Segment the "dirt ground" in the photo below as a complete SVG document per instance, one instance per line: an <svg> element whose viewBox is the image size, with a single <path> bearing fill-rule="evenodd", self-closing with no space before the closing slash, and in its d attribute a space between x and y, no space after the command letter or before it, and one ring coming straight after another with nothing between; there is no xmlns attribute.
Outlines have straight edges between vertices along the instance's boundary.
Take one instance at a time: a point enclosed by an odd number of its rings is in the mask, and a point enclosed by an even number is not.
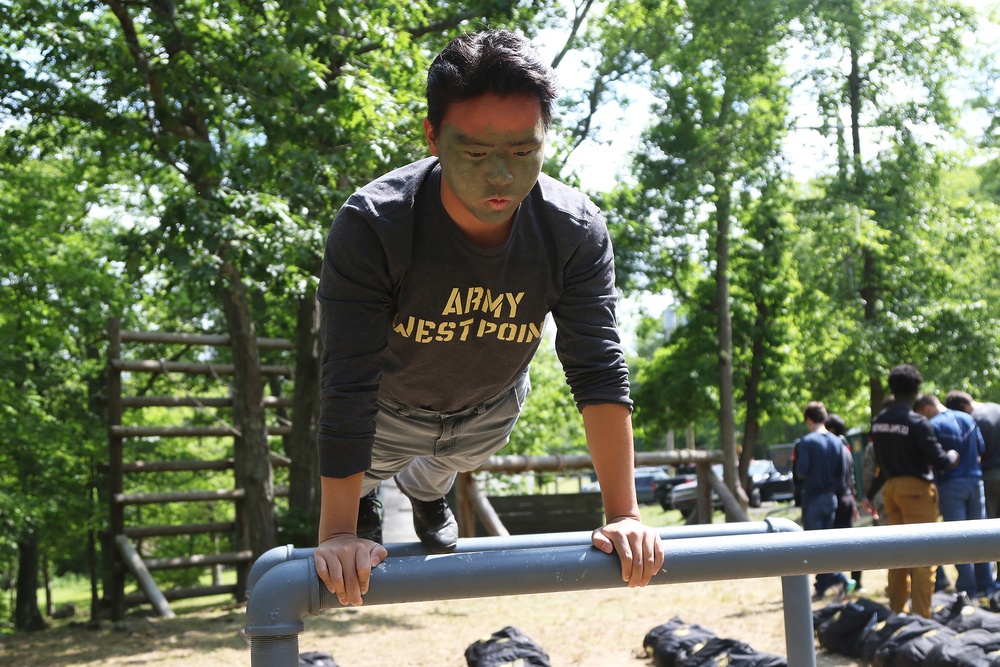
<svg viewBox="0 0 1000 667"><path fill-rule="evenodd" d="M647 667L653 663L643 655L642 641L647 631L677 615L687 623L698 623L721 637L740 639L760 651L786 654L780 579L743 579L727 582L658 585L636 590L619 589L375 606L332 611L304 619L305 629L300 635L300 650L331 653L339 667L403 666L422 667L466 667L464 651L471 643L509 625L518 627L547 651L554 667ZM39 633L0 638L0 665L15 667L108 666L213 667L250 665L250 647L243 635L244 607L229 606L184 613L169 621L138 611L121 623L93 630L80 623L70 623ZM884 603L885 571L864 573L865 595ZM818 667L855 667L859 663L847 658L818 651Z"/></svg>

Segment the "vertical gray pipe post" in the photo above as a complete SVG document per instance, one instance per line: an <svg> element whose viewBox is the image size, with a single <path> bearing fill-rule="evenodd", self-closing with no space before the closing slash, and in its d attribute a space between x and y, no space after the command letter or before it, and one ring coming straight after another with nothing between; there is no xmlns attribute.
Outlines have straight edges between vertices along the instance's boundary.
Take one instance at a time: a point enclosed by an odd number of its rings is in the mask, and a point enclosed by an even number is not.
<svg viewBox="0 0 1000 667"><path fill-rule="evenodd" d="M298 638L304 627L302 620L305 616L318 614L323 608L320 603L320 589L322 585L317 575L312 557L302 557L302 551L289 549L286 554L290 559L277 563L259 575L247 605L245 635L251 639L251 667L299 667L299 645ZM273 559L281 552L276 552L269 557Z"/></svg>
<svg viewBox="0 0 1000 667"><path fill-rule="evenodd" d="M809 575L797 575L781 577L787 663L796 667L816 667L815 639L813 622L810 579Z"/></svg>

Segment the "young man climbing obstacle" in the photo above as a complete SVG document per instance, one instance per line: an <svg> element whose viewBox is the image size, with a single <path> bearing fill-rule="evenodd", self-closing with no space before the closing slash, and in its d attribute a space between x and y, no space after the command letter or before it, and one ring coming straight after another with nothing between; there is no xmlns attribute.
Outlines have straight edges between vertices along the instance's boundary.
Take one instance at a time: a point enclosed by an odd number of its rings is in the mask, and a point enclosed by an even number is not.
<svg viewBox="0 0 1000 667"><path fill-rule="evenodd" d="M585 195L541 173L546 133L557 93L553 74L524 37L493 29L457 37L435 59L428 72L425 134L431 157L395 170L355 192L338 214L329 232L318 293L322 315L322 402L318 441L323 504L315 559L318 575L343 604L361 605L374 566L384 559L376 486L391 476L412 503L416 535L432 551L444 553L455 549L459 529L445 498L459 472L472 471L507 443L529 389L528 366L538 346L546 316L551 313L557 328L556 347L585 426L588 445L601 488L607 523L592 533L595 547L620 557L623 580L633 587L646 585L663 564L663 549L657 532L641 523L633 480L633 448L628 373L616 323L613 254L603 215Z"/></svg>

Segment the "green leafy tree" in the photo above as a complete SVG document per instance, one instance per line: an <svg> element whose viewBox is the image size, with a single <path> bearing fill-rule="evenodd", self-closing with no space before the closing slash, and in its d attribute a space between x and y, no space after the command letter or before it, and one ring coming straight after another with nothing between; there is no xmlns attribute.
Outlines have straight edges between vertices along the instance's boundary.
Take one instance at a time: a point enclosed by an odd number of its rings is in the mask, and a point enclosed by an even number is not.
<svg viewBox="0 0 1000 667"><path fill-rule="evenodd" d="M88 216L88 177L93 168L86 153L53 146L50 134L9 129L0 139L0 219L5 220L0 242L0 429L4 434L0 455L0 521L5 527L2 540L14 543L17 553L16 601L13 616L15 628L34 631L44 626L36 596L42 560L86 562L87 533L98 528L89 486L100 451L106 446L106 429L98 407L104 364L101 356L104 318L123 309L130 295L115 256L112 226ZM71 125L51 129L74 135Z"/></svg>
<svg viewBox="0 0 1000 667"><path fill-rule="evenodd" d="M787 92L782 82L781 47L790 18L786 4L778 2L753 4L697 2L616 4L607 33L621 39L632 25L641 28L626 44L633 61L627 65L647 74L650 92L657 98L651 113L656 120L646 131L634 161L635 187L615 195L619 203L615 219L623 266L648 284L671 286L692 320L680 334L691 333L713 343L716 381L714 390L722 451L726 452L725 482L745 501L733 462L737 459L735 363L739 352L734 336L734 311L759 309L750 320L757 326L750 347L744 396L754 402L748 413L752 439L762 415L757 400L764 368L777 360L765 358L764 333L778 322L751 280L744 285L749 301L742 301L736 291L734 240L759 226L762 236L746 243L768 244L764 221L788 224L780 205L763 197L781 192L779 158L786 125ZM703 406L708 395L692 391L691 400ZM644 370L644 388L652 379L649 372L663 363ZM743 473L753 450L744 447ZM711 312L713 323L705 323L701 310ZM666 353L659 361L678 358Z"/></svg>
<svg viewBox="0 0 1000 667"><path fill-rule="evenodd" d="M132 251L128 264L137 280L151 278L191 296L179 300L194 310L190 315L230 334L230 355L236 367L234 417L242 433L236 457L237 476L246 491L244 530L252 550L259 554L275 544L273 476L269 464L257 332L282 329L299 342L295 447L292 497L312 511L318 498L312 433L318 366L314 289L326 228L349 190L414 154L420 142L418 103L429 58L450 35L474 21L530 23L537 9L507 1L453 4L380 2L346 8L317 0L299 4L157 0L147 7L114 0L81 4L48 0L2 7L2 43L24 46L3 51L7 73L0 83L6 118L39 124L71 119L87 128L90 147L115 172L134 216L142 221L126 239ZM262 310L291 300L296 303L294 319Z"/></svg>
<svg viewBox="0 0 1000 667"><path fill-rule="evenodd" d="M976 221L952 202L941 182L947 166L933 138L947 136L958 118L948 92L964 56L963 41L973 16L962 4L939 0L923 3L851 0L820 5L803 19L803 36L815 49L812 74L824 130L837 142L838 158L834 174L821 180L816 198L805 200L803 224L814 230L808 237L819 245L803 246L801 264L813 267L809 282L829 298L825 322L837 322L838 327L813 332L816 348L839 351L826 375L851 404L847 387L867 387L869 415L881 409L886 370L897 363L929 361L928 345L946 329L964 323L958 336L982 342L991 334L974 327L979 318L962 316L957 295L964 291L963 280L949 261L944 245L961 227L976 227Z"/></svg>
<svg viewBox="0 0 1000 667"><path fill-rule="evenodd" d="M586 441L581 418L567 383L550 337L546 336L531 363L530 371L531 389L505 452L526 455L537 455L586 452Z"/></svg>

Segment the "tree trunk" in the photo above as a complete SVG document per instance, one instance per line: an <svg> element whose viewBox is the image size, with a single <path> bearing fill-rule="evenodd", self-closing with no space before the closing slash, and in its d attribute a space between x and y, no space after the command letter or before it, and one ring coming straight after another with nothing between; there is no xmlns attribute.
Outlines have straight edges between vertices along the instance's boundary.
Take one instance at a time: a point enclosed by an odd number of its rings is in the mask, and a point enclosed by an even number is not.
<svg viewBox="0 0 1000 667"><path fill-rule="evenodd" d="M854 192L859 206L863 200L864 188L860 133L861 90L862 80L860 68L860 50L856 34L852 29L849 36L851 68L848 78L851 124ZM876 306L878 298L875 258L869 249L865 248L862 251L862 273L860 289L860 296L864 305L864 321L866 333L874 331L877 314ZM872 366L873 360L869 360L870 416L874 417L880 411L884 396L881 379Z"/></svg>
<svg viewBox="0 0 1000 667"><path fill-rule="evenodd" d="M760 387L764 361L763 337L767 322L766 307L758 303L758 317L755 326L756 334L752 343L751 362L750 372L744 392L744 401L746 405L746 418L739 470L741 485L745 490L749 488L749 465L754 457L754 452L759 431L759 418L760 410L759 399Z"/></svg>
<svg viewBox="0 0 1000 667"><path fill-rule="evenodd" d="M730 224L731 205L729 189L723 178L715 178L717 196L716 213L717 230L715 246L716 262L716 298L718 341L719 396L720 404L720 443L724 456L723 466L724 482L745 509L748 505L748 498L740 483L736 468L737 454L736 447L732 325L728 271L729 261L728 237Z"/></svg>
<svg viewBox="0 0 1000 667"><path fill-rule="evenodd" d="M236 440L234 455L236 486L245 490L237 523L237 539L257 557L277 545L274 511L274 487L263 402L263 385L255 330L244 286L238 270L230 260L225 259L220 270L222 281L221 298L228 325L234 366L234 419L241 435Z"/></svg>
<svg viewBox="0 0 1000 667"><path fill-rule="evenodd" d="M320 503L318 459L316 443L319 408L320 360L319 307L313 290L300 299L298 305L296 335L296 362L292 414L292 431L286 442L286 452L291 460L289 475L289 509L291 518L297 519L307 535L295 535L292 530L288 536L295 543L307 544L303 540L308 539L310 544L315 540L318 524Z"/></svg>
<svg viewBox="0 0 1000 667"><path fill-rule="evenodd" d="M876 282L876 261L870 250L866 249L862 251L863 259L862 282L860 294L864 307L864 315L865 331L869 333L874 331L877 317L876 305L878 297ZM874 371L869 362L870 409L872 418L880 412L884 396L881 379Z"/></svg>
<svg viewBox="0 0 1000 667"><path fill-rule="evenodd" d="M851 64L851 70L848 77L852 133L852 151L856 175L860 174L861 158L860 123L861 78L859 61L860 56L856 33L851 29L849 41Z"/></svg>
<svg viewBox="0 0 1000 667"><path fill-rule="evenodd" d="M16 585L16 596L14 614L14 625L17 630L28 631L44 630L47 626L43 619L38 605L37 594L40 554L38 535L32 531L26 531L20 535L17 541L18 551L18 571Z"/></svg>

